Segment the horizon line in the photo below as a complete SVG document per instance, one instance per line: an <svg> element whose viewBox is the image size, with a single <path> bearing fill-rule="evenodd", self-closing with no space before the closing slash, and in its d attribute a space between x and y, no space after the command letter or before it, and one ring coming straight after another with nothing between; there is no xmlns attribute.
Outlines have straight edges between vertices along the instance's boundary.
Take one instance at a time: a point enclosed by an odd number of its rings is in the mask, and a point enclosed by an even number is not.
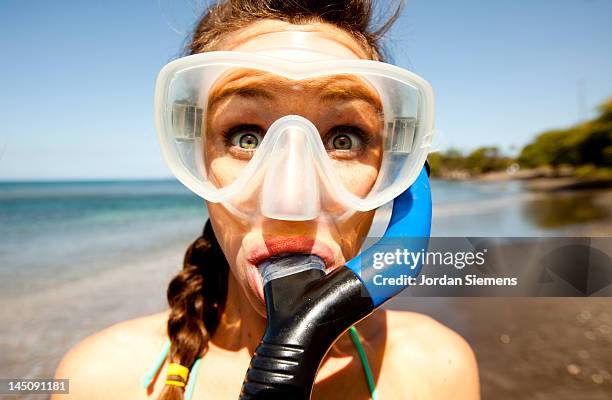
<svg viewBox="0 0 612 400"><path fill-rule="evenodd" d="M102 183L117 182L136 182L159 181L174 181L179 182L178 179L172 176L167 176L165 177L90 177L92 178L84 177L55 177L47 178L43 177L35 178L0 178L0 184L11 183L85 183L98 182Z"/></svg>

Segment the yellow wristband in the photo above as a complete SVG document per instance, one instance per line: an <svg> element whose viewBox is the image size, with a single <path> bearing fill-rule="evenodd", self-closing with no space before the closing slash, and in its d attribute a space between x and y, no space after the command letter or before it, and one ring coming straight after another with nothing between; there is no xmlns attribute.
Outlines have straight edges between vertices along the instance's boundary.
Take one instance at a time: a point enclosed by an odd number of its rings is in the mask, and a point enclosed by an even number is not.
<svg viewBox="0 0 612 400"><path fill-rule="evenodd" d="M171 380L166 380L165 383L167 385L171 385L181 387L185 387L185 383L183 382Z"/></svg>
<svg viewBox="0 0 612 400"><path fill-rule="evenodd" d="M186 367L177 363L170 363L168 367L166 372L167 376L176 375L174 376L179 376L181 377L183 381L188 381L187 380L189 373L189 369Z"/></svg>

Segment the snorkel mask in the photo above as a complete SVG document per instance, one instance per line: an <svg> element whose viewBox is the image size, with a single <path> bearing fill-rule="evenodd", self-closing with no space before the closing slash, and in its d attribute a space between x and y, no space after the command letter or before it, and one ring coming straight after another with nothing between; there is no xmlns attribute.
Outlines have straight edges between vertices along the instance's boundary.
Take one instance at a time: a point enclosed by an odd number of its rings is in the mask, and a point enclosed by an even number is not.
<svg viewBox="0 0 612 400"><path fill-rule="evenodd" d="M263 218L296 221L305 221L320 218L340 218L348 212L373 210L397 197L416 180L427 158L433 132L433 95L430 86L418 76L393 65L358 58L345 47L316 33L295 31L268 34L250 41L248 46L240 51L215 51L184 57L166 65L159 74L156 91L156 124L163 155L172 172L183 184L209 202L221 203L240 218L254 224ZM322 106L315 110L304 108L316 98ZM283 104L284 116L277 112L279 104Z"/></svg>
<svg viewBox="0 0 612 400"><path fill-rule="evenodd" d="M156 89L156 125L163 156L173 173L184 185L209 202L220 203L235 216L256 227L266 220L302 221L323 220L333 223L356 212L373 210L393 201L392 214L383 238L343 266L326 275L323 261L314 255L293 255L266 260L261 266L267 313L266 331L249 368L241 394L242 399L308 399L321 360L335 340L352 325L364 318L405 287L401 285L379 285L376 277L417 276L420 264L407 271L404 266L389 264L382 271L373 267L373 257L379 249L388 249L389 240L400 239L403 247L416 253L426 248L431 226L431 196L425 164L432 138L434 112L433 93L428 83L413 73L392 65L359 58L346 47L316 32L285 31L262 35L250 40L231 51L213 51L181 58L166 65L159 74ZM304 98L321 104L316 110L304 106ZM280 103L287 112L280 116L275 110Z"/></svg>

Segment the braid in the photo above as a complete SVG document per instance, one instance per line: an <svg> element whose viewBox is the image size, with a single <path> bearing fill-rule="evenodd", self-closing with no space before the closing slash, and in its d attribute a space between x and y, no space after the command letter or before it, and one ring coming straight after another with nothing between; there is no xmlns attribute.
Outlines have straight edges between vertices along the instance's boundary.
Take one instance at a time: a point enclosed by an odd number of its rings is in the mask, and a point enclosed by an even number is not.
<svg viewBox="0 0 612 400"><path fill-rule="evenodd" d="M191 244L185 255L183 269L171 280L167 292L167 297L171 310L167 325L167 330L171 343L169 355L169 361L191 368L196 359L206 351L208 341L217 328L227 295L227 290L229 266L215 237L210 221L206 222L202 235ZM183 400L183 388L172 385L166 385L157 400Z"/></svg>

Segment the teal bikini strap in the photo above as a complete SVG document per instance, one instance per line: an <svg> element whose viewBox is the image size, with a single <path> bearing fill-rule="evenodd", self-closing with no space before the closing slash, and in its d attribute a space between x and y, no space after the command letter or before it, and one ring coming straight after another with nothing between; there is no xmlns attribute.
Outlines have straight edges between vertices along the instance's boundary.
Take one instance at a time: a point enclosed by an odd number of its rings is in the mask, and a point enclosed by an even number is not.
<svg viewBox="0 0 612 400"><path fill-rule="evenodd" d="M169 339L165 344L152 369L144 377L142 382L142 386L146 389L149 387L155 376L158 372L165 361L168 355L171 344ZM201 358L198 358L191 367L188 380L186 387L184 396L184 400L191 400L194 388L195 382L197 380L197 376Z"/></svg>
<svg viewBox="0 0 612 400"><path fill-rule="evenodd" d="M367 356L361 342L357 331L355 327L352 325L349 329L350 334L357 351L362 364L362 365L370 391L372 400L377 400L378 398L375 386L373 375L370 368Z"/></svg>
<svg viewBox="0 0 612 400"><path fill-rule="evenodd" d="M372 400L378 400L374 380L366 354L361 342L356 328L353 325L349 330L351 337L356 348L361 362L371 394ZM155 376L160 369L167 357L171 344L172 343L168 340L165 344L153 367L143 379L142 384L145 389L149 387ZM191 367L189 377L185 391L184 400L191 400L195 384L198 374L201 358L198 358Z"/></svg>
<svg viewBox="0 0 612 400"><path fill-rule="evenodd" d="M199 365L200 367L201 358L197 358L190 370L189 377L186 388L184 396L184 400L191 400L196 380L197 380Z"/></svg>
<svg viewBox="0 0 612 400"><path fill-rule="evenodd" d="M171 344L169 340L164 344L164 346L161 353L156 360L155 363L149 373L144 376L142 383L143 388L147 389L152 382L155 376L165 361L167 357Z"/></svg>

